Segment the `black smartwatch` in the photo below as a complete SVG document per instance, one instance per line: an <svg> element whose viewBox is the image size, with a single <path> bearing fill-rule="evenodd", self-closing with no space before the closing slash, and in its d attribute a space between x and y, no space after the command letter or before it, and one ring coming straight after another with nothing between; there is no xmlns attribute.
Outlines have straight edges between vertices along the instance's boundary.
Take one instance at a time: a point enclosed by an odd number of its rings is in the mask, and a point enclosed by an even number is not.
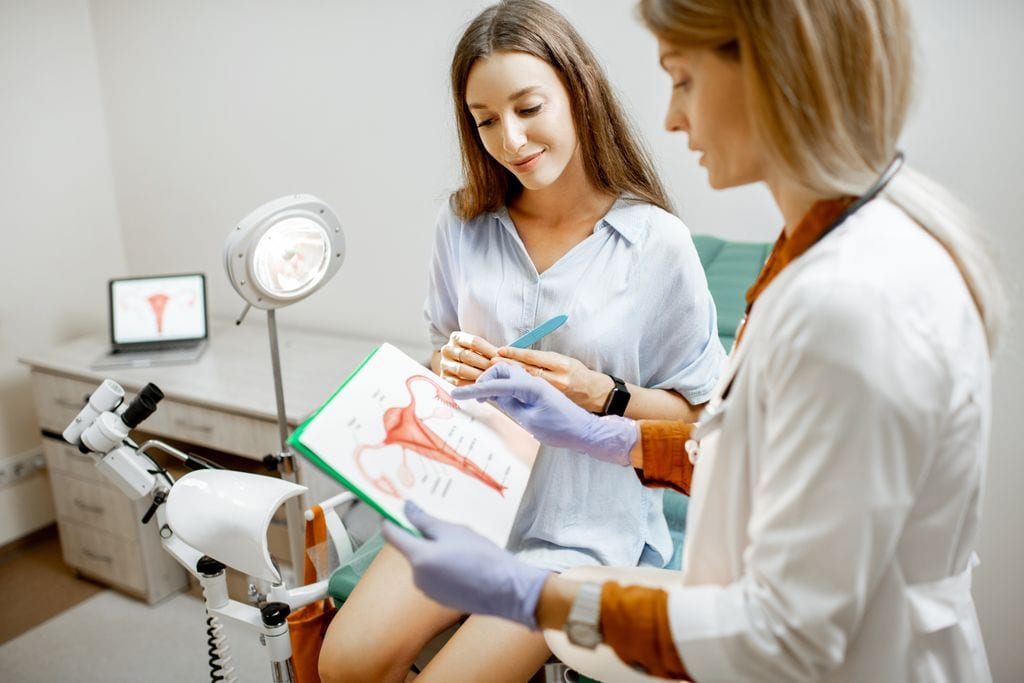
<svg viewBox="0 0 1024 683"><path fill-rule="evenodd" d="M624 381L609 374L608 376L612 379L614 385L607 398L601 414L604 415L615 415L622 416L625 412L631 397L631 395Z"/></svg>

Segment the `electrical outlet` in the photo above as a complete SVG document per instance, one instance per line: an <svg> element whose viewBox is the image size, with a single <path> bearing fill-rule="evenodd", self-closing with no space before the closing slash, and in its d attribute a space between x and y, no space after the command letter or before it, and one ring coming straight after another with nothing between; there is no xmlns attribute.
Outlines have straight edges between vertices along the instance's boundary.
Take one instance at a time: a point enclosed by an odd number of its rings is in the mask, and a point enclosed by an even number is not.
<svg viewBox="0 0 1024 683"><path fill-rule="evenodd" d="M41 451L33 450L0 460L0 487L15 484L32 476L46 467L45 459Z"/></svg>

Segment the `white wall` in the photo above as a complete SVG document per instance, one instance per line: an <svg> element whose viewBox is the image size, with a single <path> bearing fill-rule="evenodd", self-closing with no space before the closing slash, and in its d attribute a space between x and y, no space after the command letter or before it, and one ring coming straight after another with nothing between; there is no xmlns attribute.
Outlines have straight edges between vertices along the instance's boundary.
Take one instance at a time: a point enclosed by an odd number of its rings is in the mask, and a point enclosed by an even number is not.
<svg viewBox="0 0 1024 683"><path fill-rule="evenodd" d="M1024 177L1024 138L1020 131L1024 110L1019 74L1024 65L1024 45L1019 36L1024 24L1024 4L1013 0L985 0L968 4L954 0L918 0L914 5L924 64L920 97L904 144L911 162L952 189L973 207L989 231L1011 286L1012 310L1011 323L1024 317L1021 276L1024 259L1024 195L1018 186ZM996 681L1024 681L1024 590L1020 581L1024 574L1024 509L1016 483L1024 480L1024 426L1019 413L1024 403L1024 328L1015 323L997 360L993 387L995 403L984 518L978 551L982 563L975 573L974 593Z"/></svg>
<svg viewBox="0 0 1024 683"><path fill-rule="evenodd" d="M457 156L446 81L451 49L463 26L486 2L463 0L424 3L413 0L280 3L265 1L178 2L94 0L90 6L126 259L109 261L93 248L89 267L68 256L77 289L36 277L44 291L42 310L19 303L20 317L10 315L5 295L0 362L14 355L12 338L45 341L102 324L101 279L125 267L132 273L206 270L215 314L233 315L241 308L221 273L219 255L224 235L244 214L267 199L298 191L316 193L336 207L346 229L349 258L336 280L310 300L281 313L283 323L402 341L424 341L420 312L433 220L438 205L458 181ZM1015 220L1024 213L1024 194L1014 186L1024 175L1024 145L1018 129L1024 110L1017 77L1024 65L1024 47L1016 34L1024 23L1024 4L1010 0L911 0L921 35L922 80L918 103L905 135L909 162L944 182L978 210L1014 277L1024 254L1024 238ZM19 228L34 219L24 199L57 198L42 226L17 233L25 254L52 244L37 232L73 225L97 243L117 243L114 208L93 70L81 4L43 5L10 1L0 17L3 82L13 81L15 107L0 109L15 155L2 155L4 205L22 207ZM564 0L556 2L592 42L654 150L680 213L693 230L739 239L769 240L781 225L763 187L712 193L681 138L660 130L669 82L656 68L654 42L633 19L632 0L598 3ZM1020 680L1024 671L1024 648L1019 647L1024 601L1018 580L1024 573L1023 515L1016 484L1024 479L1024 427L1016 415L1024 382L1024 335L1015 329L999 359L986 516L975 589L996 680ZM6 402L5 423L24 421L26 409ZM24 171L38 165L48 172L31 182ZM57 22L46 16L46 7L61 7ZM1015 282L1015 318L1023 312ZM24 71L25 54L38 66ZM32 133L51 142L28 141Z"/></svg>
<svg viewBox="0 0 1024 683"><path fill-rule="evenodd" d="M420 312L434 217L455 177L457 156L445 94L445 62L460 27L478 6L471 2L306 3L196 2L100 2L92 5L129 269L135 272L202 270L208 272L213 312L235 316L242 306L224 277L220 257L223 238L246 213L274 197L301 191L316 194L334 206L345 228L348 250L345 266L329 287L310 300L279 313L283 323L426 343ZM392 25L386 33L377 29L384 20Z"/></svg>
<svg viewBox="0 0 1024 683"><path fill-rule="evenodd" d="M103 326L105 279L124 272L124 258L98 81L92 31L87 2L61 1L24 2L1 0L0 5L0 214L3 262L0 272L0 457L35 449L39 441L26 368L16 365L16 358L32 349L60 342ZM0 490L0 545L54 520L52 505L44 479L34 478Z"/></svg>
<svg viewBox="0 0 1024 683"><path fill-rule="evenodd" d="M321 3L225 2L162 3L95 0L92 6L129 269L138 273L199 269L210 273L211 303L216 314L235 315L241 307L222 274L220 251L224 236L247 212L271 198L298 191L315 193L333 205L345 225L349 256L338 278L314 298L279 314L285 323L409 341L426 341L420 313L434 218L439 205L459 180L458 157L447 86L447 68L453 45L464 26L486 3L468 0L423 3L414 1ZM659 132L666 82L653 67L654 42L632 18L631 2L620 0L610 8L578 1L559 3L580 25L602 54L644 129L652 135L683 216L706 232L768 240L779 222L763 188L715 194L703 190L703 171L682 158L686 142Z"/></svg>

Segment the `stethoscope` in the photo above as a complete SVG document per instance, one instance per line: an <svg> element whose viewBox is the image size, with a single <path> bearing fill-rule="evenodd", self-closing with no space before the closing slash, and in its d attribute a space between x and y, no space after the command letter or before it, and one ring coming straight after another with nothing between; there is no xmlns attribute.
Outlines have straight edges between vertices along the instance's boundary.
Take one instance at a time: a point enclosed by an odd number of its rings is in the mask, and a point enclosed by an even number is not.
<svg viewBox="0 0 1024 683"><path fill-rule="evenodd" d="M897 151L893 159L867 191L850 204L814 241L808 250L814 247L865 205L876 198L886 187L903 166L905 158L902 151ZM720 409L721 404L727 398L738 374L738 367L736 367L717 401L708 404L700 421L696 424L689 440L684 445L691 464L695 464L700 451L700 441L720 427L724 411ZM751 309L749 308L740 322L736 334L745 326Z"/></svg>
<svg viewBox="0 0 1024 683"><path fill-rule="evenodd" d="M868 203L877 197L886 187L903 166L904 162L904 153L898 150L893 159L872 186L845 209L817 238L812 245L812 247L841 225L851 216Z"/></svg>

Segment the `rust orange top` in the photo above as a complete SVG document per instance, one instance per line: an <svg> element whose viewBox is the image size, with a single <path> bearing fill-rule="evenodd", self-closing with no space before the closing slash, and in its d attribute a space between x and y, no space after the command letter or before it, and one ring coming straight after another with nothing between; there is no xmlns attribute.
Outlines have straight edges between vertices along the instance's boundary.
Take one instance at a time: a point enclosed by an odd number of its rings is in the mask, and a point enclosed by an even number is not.
<svg viewBox="0 0 1024 683"><path fill-rule="evenodd" d="M758 277L748 290L745 297L747 302L746 312L748 316L756 299L770 283L786 266L813 246L822 235L853 201L855 197L844 197L833 200L823 200L815 203L788 238L784 229L780 234ZM736 345L741 341L746 324L740 327L736 340Z"/></svg>
<svg viewBox="0 0 1024 683"><path fill-rule="evenodd" d="M684 494L689 495L693 467L685 451L685 443L689 439L694 424L679 421L657 420L640 420L639 424L643 458L643 468L636 471L644 486L671 488Z"/></svg>
<svg viewBox="0 0 1024 683"><path fill-rule="evenodd" d="M604 640L625 663L641 668L653 675L666 678L685 679L690 678L672 639L667 606L669 596L664 590L635 586L622 586L614 582L607 582L602 590L601 623ZM639 425L643 459L642 469L637 469L638 476L645 485L671 488L688 495L693 471L684 444L690 437L693 425L685 422L653 420L641 420ZM784 230L776 242L758 277L746 294L748 316L757 297L786 266L810 248L852 202L854 198L844 197L840 199L817 201L788 238ZM735 343L740 343L746 326L742 325Z"/></svg>

